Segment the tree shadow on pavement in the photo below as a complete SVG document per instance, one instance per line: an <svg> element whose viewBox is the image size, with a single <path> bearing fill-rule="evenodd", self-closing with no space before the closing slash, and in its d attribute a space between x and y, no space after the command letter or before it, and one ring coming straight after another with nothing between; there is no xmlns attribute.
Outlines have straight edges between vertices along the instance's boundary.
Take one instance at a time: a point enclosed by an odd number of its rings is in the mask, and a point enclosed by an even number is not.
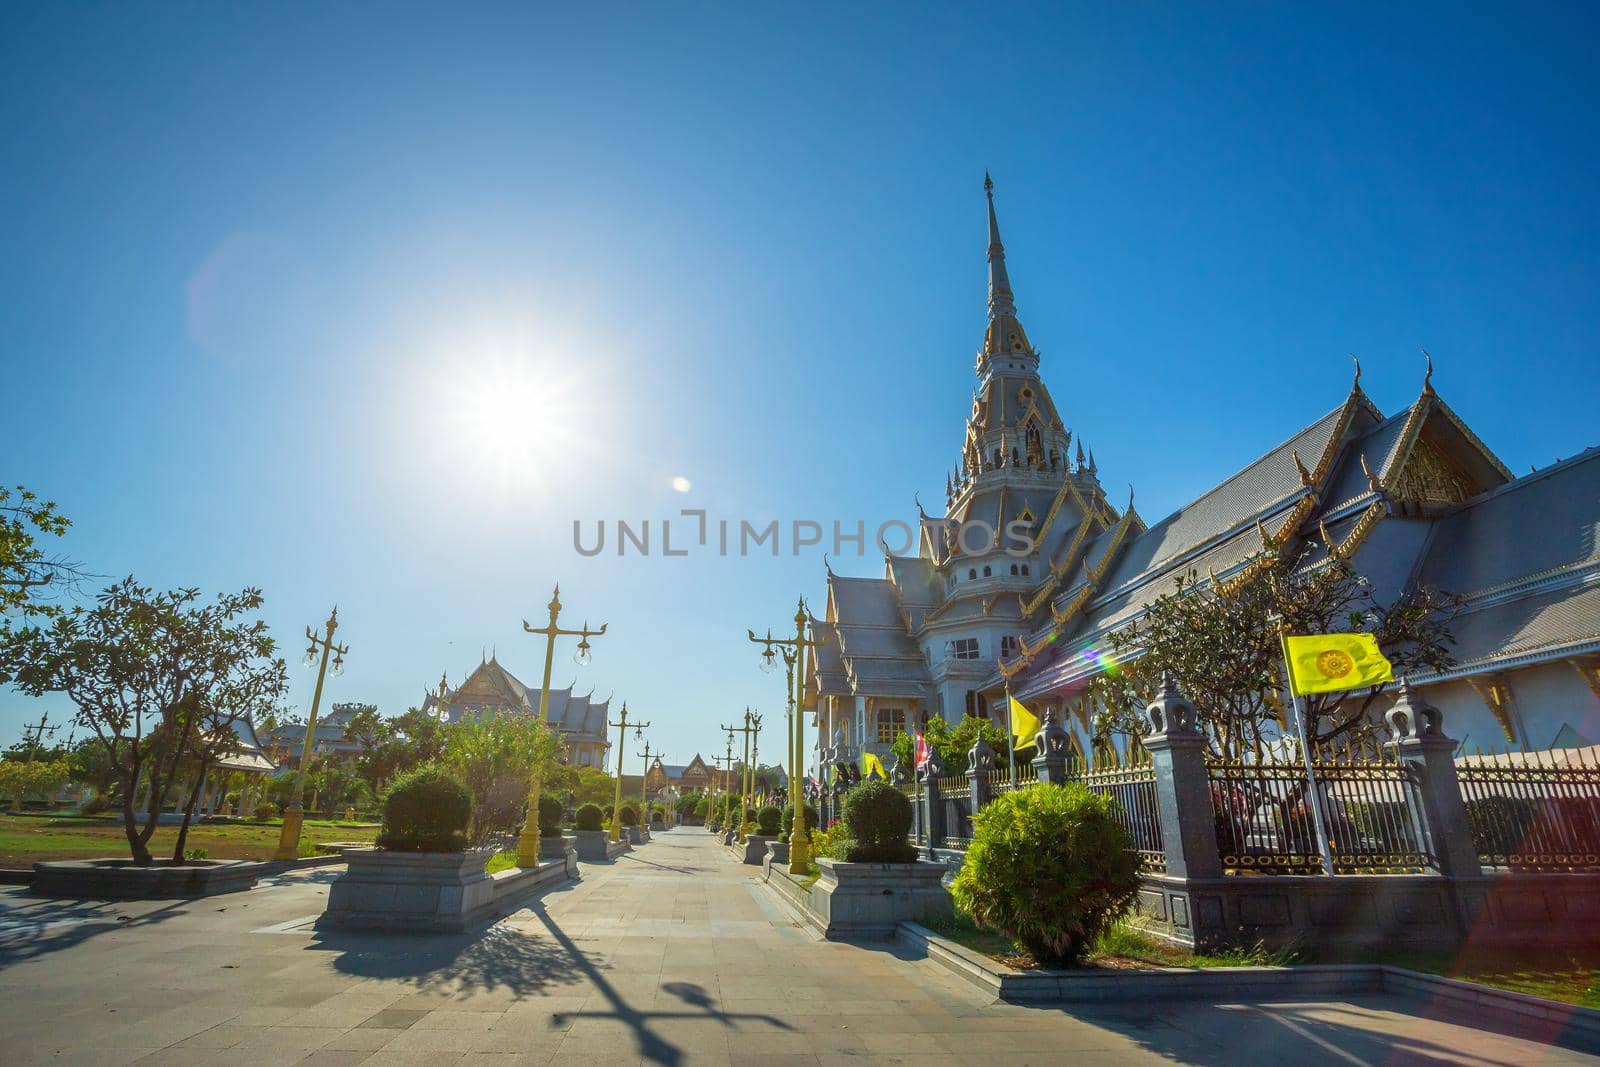
<svg viewBox="0 0 1600 1067"><path fill-rule="evenodd" d="M196 901L188 899L175 900L142 914L125 912L123 908L140 906L148 902L100 901L81 901L39 897L13 897L9 895L0 905L0 967L74 947L102 934L154 925L184 914Z"/></svg>
<svg viewBox="0 0 1600 1067"><path fill-rule="evenodd" d="M552 992L557 987L579 984L583 976L563 948L504 925L495 925L485 930L461 935L385 935L318 929L311 950L341 953L334 963L335 971L359 977L402 980L425 992L460 992L508 990L519 998Z"/></svg>

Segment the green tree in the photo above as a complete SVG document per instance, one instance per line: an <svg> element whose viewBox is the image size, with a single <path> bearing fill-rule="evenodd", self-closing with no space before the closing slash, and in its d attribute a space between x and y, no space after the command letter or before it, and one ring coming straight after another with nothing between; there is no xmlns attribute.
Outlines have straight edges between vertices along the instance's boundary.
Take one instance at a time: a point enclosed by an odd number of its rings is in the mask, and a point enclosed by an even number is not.
<svg viewBox="0 0 1600 1067"><path fill-rule="evenodd" d="M578 806L587 803L602 805L609 804L614 796L614 777L599 768L583 766L560 765L544 780L545 787L564 794L571 794L573 805Z"/></svg>
<svg viewBox="0 0 1600 1067"><path fill-rule="evenodd" d="M980 735L996 751L997 765L1006 763L1010 749L1009 739L1004 731L989 719L966 716L953 725L934 715L928 722L924 735L927 744L937 751L946 768L946 773L952 775L965 773L968 763L968 753Z"/></svg>
<svg viewBox="0 0 1600 1067"><path fill-rule="evenodd" d="M543 776L554 770L561 748L559 740L548 726L527 715L514 713L509 709L489 709L446 727L444 749L439 762L466 785L474 800L470 839L480 845L490 834L515 829L523 820L527 799L536 770Z"/></svg>
<svg viewBox="0 0 1600 1067"><path fill-rule="evenodd" d="M400 748L394 744L397 732L393 722L382 716L377 706L369 704L348 705L335 704L334 711L351 709L344 727L344 740L357 744L358 750L353 760L355 771L367 784L372 795L381 793L385 781L396 772Z"/></svg>
<svg viewBox="0 0 1600 1067"><path fill-rule="evenodd" d="M31 696L62 691L74 703L76 723L92 733L118 772L124 828L131 855L140 865L152 862L148 844L166 796L197 755L202 763L223 750L233 717L270 707L286 687L286 670L263 621L245 619L264 602L259 589L220 595L213 604L201 604L197 589L158 593L129 577L100 593L93 608L76 607L41 624L7 628L0 636L0 684L10 683ZM150 798L142 823L134 805L137 784L147 784ZM190 796L173 861L181 864L183 842L193 804Z"/></svg>
<svg viewBox="0 0 1600 1067"><path fill-rule="evenodd" d="M445 740L444 732L446 728L434 714L417 708L412 708L391 720L393 730L392 743L398 746L390 757L394 763L390 774L402 773L438 760L443 751Z"/></svg>
<svg viewBox="0 0 1600 1067"><path fill-rule="evenodd" d="M65 759L35 760L0 759L0 796L10 796L15 810L22 811L26 797L37 794L47 800L73 778L71 762Z"/></svg>
<svg viewBox="0 0 1600 1067"><path fill-rule="evenodd" d="M1265 565L1233 585L1202 584L1193 570L1176 578L1172 592L1160 596L1139 621L1109 638L1118 659L1138 661L1145 685L1169 671L1194 705L1215 753L1237 757L1280 735L1287 725L1280 633L1307 634L1352 631L1372 632L1398 676L1415 670L1440 671L1453 664L1451 621L1459 610L1459 599L1423 585L1411 585L1388 604L1378 600L1370 583L1344 561L1332 556L1315 567L1302 555L1264 558ZM1355 693L1322 694L1305 698L1308 736L1316 746L1343 736L1361 736L1375 728L1369 713L1383 687L1377 685ZM1103 683L1112 702L1107 729L1137 730L1138 695L1128 691L1118 700L1115 679Z"/></svg>
<svg viewBox="0 0 1600 1067"><path fill-rule="evenodd" d="M50 556L39 546L38 538L63 537L71 522L60 514L53 502L40 501L36 494L21 486L13 488L0 487L0 614L18 613L24 616L48 616L61 612L61 606L50 601L51 592L72 588L83 576L77 565L60 556Z"/></svg>

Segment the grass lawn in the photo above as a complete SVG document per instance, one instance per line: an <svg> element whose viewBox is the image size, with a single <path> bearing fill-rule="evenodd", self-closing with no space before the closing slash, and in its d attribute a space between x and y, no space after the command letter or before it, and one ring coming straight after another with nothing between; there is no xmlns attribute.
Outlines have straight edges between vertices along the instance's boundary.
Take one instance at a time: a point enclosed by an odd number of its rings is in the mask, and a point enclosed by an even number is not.
<svg viewBox="0 0 1600 1067"><path fill-rule="evenodd" d="M512 850L498 852L490 858L485 865L485 871L490 875L516 867L516 852Z"/></svg>
<svg viewBox="0 0 1600 1067"><path fill-rule="evenodd" d="M1242 949L1213 954L1196 954L1146 933L1132 923L1123 923L1101 938L1082 965L1087 968L1208 967L1282 965L1298 963L1380 963L1452 978L1600 1010L1600 949L1470 948L1454 952L1407 949L1304 953L1291 950ZM1005 935L979 926L969 917L958 913L954 917L923 922L937 933L968 948L1018 969L1032 968L1034 961Z"/></svg>
<svg viewBox="0 0 1600 1067"><path fill-rule="evenodd" d="M26 816L0 815L0 868L26 868L36 861L75 859L129 855L120 817ZM191 826L187 839L188 848L204 848L209 859L269 859L277 844L282 824L277 820L261 823L252 822ZM302 856L315 854L316 843L372 841L377 835L378 824L307 819L303 827L300 850ZM151 852L159 857L170 856L177 834L177 826L160 826L150 841Z"/></svg>

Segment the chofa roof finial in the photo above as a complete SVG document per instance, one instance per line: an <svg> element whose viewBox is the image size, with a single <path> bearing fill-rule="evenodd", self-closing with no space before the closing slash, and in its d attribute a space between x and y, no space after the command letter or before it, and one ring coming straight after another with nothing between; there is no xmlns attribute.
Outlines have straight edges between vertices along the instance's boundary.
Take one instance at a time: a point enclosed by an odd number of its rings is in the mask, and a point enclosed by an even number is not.
<svg viewBox="0 0 1600 1067"><path fill-rule="evenodd" d="M1352 352L1349 354L1354 364L1354 377L1352 383L1352 392L1359 390L1362 373L1361 365L1358 356Z"/></svg>
<svg viewBox="0 0 1600 1067"><path fill-rule="evenodd" d="M1421 349L1426 361L1426 371L1422 390L1425 395L1434 395L1434 390L1431 384L1431 380L1433 373L1433 365L1431 355L1426 349Z"/></svg>

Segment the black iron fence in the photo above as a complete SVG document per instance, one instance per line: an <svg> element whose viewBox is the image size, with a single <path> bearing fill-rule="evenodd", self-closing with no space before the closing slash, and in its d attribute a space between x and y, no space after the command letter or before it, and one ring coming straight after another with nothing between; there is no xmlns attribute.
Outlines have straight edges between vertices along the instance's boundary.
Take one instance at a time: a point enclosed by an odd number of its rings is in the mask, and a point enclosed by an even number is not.
<svg viewBox="0 0 1600 1067"><path fill-rule="evenodd" d="M1377 747L1353 747L1338 753L1322 752L1312 763L1310 778L1304 760L1296 756L1207 761L1217 843L1225 874L1325 874L1318 832L1318 816L1328 836L1328 855L1336 874L1416 873L1437 869L1404 767ZM1308 786L1313 777L1317 785L1314 793Z"/></svg>
<svg viewBox="0 0 1600 1067"><path fill-rule="evenodd" d="M1457 769L1468 826L1483 867L1535 872L1600 872L1600 764L1587 749L1477 755L1459 759Z"/></svg>

